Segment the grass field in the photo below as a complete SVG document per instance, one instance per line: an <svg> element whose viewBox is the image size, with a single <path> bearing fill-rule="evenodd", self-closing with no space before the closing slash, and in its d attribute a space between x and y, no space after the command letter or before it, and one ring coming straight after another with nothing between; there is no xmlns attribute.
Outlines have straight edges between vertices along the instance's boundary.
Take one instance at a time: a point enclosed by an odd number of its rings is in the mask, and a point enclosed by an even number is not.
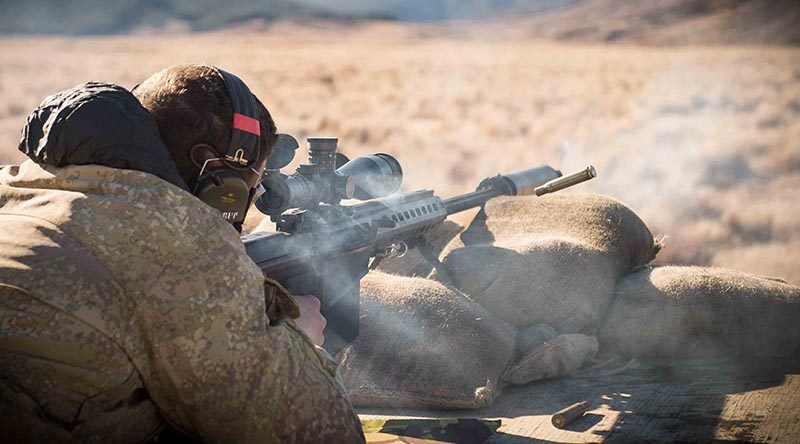
<svg viewBox="0 0 800 444"><path fill-rule="evenodd" d="M270 109L280 129L301 139L309 135L339 136L341 150L352 156L384 151L396 156L405 167L405 189L432 188L445 197L473 189L481 178L501 172L546 163L568 172L594 163L600 177L574 190L600 192L620 199L640 214L657 235L667 236L665 249L658 255L660 262L714 264L783 278L800 285L800 93L800 49L777 47L658 47L562 44L527 40L483 40L479 37L420 37L398 25L365 25L345 30L325 25L280 24L254 33L245 29L196 35L83 38L0 38L0 163L19 162L24 157L15 149L25 117L45 96L87 80L106 80L130 87L161 68L178 63L210 63L239 74Z"/></svg>

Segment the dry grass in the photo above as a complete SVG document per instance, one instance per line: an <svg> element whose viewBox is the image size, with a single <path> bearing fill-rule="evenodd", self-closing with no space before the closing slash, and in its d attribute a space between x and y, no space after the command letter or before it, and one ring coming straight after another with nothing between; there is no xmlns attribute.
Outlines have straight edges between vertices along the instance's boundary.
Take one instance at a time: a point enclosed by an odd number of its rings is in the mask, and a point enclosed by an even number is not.
<svg viewBox="0 0 800 444"><path fill-rule="evenodd" d="M578 188L612 195L633 207L658 234L669 236L659 261L723 265L800 282L800 198L800 50L775 47L691 47L671 48L562 44L521 40L485 42L478 39L419 38L399 25L373 25L346 30L285 24L257 33L234 32L181 36L74 39L3 38L0 48L0 164L23 159L15 149L24 117L44 96L86 80L105 80L131 86L158 69L177 63L207 63L220 65L242 76L271 110L281 130L301 138L310 135L336 135L347 155L387 152L400 158L406 172L405 189L432 188L445 197L472 189L482 177L544 162L568 171L593 163L598 167L599 178Z"/></svg>

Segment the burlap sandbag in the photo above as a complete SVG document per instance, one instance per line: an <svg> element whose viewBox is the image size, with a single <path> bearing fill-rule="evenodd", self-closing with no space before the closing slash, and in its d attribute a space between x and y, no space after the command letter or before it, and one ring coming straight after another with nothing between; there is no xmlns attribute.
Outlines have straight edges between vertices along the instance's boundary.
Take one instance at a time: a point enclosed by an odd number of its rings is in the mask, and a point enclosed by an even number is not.
<svg viewBox="0 0 800 444"><path fill-rule="evenodd" d="M477 220L461 236L468 245L459 249L460 238L446 247L443 262L448 276L436 278L452 283L471 298L500 318L518 327L546 322L562 333L592 332L599 324L609 304L616 280L631 270L652 260L658 248L650 231L638 216L620 202L601 195L574 194L541 196L492 199L487 205L485 224Z"/></svg>
<svg viewBox="0 0 800 444"><path fill-rule="evenodd" d="M534 381L567 375L573 372L595 356L598 350L598 342L595 337L578 334L564 334L560 335L551 327L544 323L517 329L517 337L514 362L505 370L502 378L504 382L519 385Z"/></svg>
<svg viewBox="0 0 800 444"><path fill-rule="evenodd" d="M362 281L360 336L340 354L340 373L353 403L357 406L409 406L429 408L478 408L491 404L498 393L501 375L513 357L515 332L511 326L494 318L482 308L457 291L431 280L398 276L371 271Z"/></svg>
<svg viewBox="0 0 800 444"><path fill-rule="evenodd" d="M800 287L793 286L776 279L757 276L720 268L664 266L644 268L625 277L616 287L616 296L598 336L603 350L614 351L627 356L678 357L726 353L740 353L752 356L796 356L800 340Z"/></svg>
<svg viewBox="0 0 800 444"><path fill-rule="evenodd" d="M503 381L517 385L525 384L534 381L567 375L573 372L595 356L598 350L598 340L594 337L581 334L562 334L542 344L507 369L503 376Z"/></svg>

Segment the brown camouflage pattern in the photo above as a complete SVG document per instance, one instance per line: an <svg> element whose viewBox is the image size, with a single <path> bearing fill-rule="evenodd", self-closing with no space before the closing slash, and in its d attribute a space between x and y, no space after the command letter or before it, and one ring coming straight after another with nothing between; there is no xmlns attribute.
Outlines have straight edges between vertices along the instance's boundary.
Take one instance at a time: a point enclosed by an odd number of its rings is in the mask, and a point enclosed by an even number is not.
<svg viewBox="0 0 800 444"><path fill-rule="evenodd" d="M361 427L335 373L335 364L316 348L286 315L298 315L285 290L265 278L245 253L237 232L213 209L168 182L146 173L95 166L45 167L29 162L0 169L0 428L11 442L140 442L151 438L168 421L176 428L210 442L363 442Z"/></svg>

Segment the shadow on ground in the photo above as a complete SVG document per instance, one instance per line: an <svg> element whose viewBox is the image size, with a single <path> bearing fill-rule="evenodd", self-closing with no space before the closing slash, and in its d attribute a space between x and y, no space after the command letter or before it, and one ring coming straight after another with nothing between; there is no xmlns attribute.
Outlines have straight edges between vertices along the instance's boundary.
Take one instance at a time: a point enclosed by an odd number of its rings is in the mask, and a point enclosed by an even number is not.
<svg viewBox="0 0 800 444"><path fill-rule="evenodd" d="M773 359L708 358L676 361L644 361L635 368L616 375L594 377L590 374L579 378L566 378L507 388L491 407L473 411L441 411L410 409L358 409L360 414L425 417L462 417L501 418L503 426L488 442L495 443L626 441L675 441L706 442L714 440L747 441L792 441L800 435L797 412L800 407L800 374L800 360ZM592 411L560 431L551 425L550 416L555 412L578 401L589 401Z"/></svg>

